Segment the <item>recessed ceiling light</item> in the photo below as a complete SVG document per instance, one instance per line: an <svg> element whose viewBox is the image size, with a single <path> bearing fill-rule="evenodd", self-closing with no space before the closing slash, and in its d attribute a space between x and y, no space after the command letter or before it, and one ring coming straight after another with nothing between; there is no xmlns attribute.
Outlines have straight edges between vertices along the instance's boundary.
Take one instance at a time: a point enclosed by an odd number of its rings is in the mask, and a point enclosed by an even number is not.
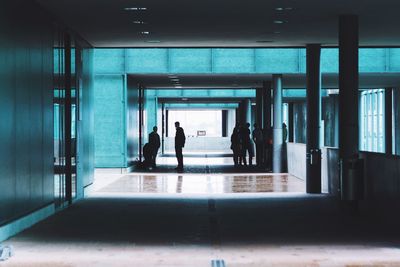
<svg viewBox="0 0 400 267"><path fill-rule="evenodd" d="M182 98L183 101L187 101L189 99L187 98Z"/></svg>
<svg viewBox="0 0 400 267"><path fill-rule="evenodd" d="M179 81L179 78L177 77L171 77L169 78L173 81Z"/></svg>
<svg viewBox="0 0 400 267"><path fill-rule="evenodd" d="M151 34L150 33L149 31L141 31L140 34L147 35Z"/></svg>
<svg viewBox="0 0 400 267"><path fill-rule="evenodd" d="M144 42L151 43L161 43L161 41L157 40L148 40Z"/></svg>
<svg viewBox="0 0 400 267"><path fill-rule="evenodd" d="M138 20L133 21L134 24L148 24L146 22Z"/></svg>
<svg viewBox="0 0 400 267"><path fill-rule="evenodd" d="M291 7L276 7L275 10L278 11L288 11L294 9Z"/></svg>
<svg viewBox="0 0 400 267"><path fill-rule="evenodd" d="M278 24L283 24L287 22L288 21L280 20L274 20L273 23Z"/></svg>
<svg viewBox="0 0 400 267"><path fill-rule="evenodd" d="M145 7L127 7L123 9L126 11L145 11L148 9Z"/></svg>
<svg viewBox="0 0 400 267"><path fill-rule="evenodd" d="M282 32L278 31L274 31L273 34L280 34Z"/></svg>
<svg viewBox="0 0 400 267"><path fill-rule="evenodd" d="M172 79L173 78L178 78L178 76L174 75L169 75L168 77Z"/></svg>
<svg viewBox="0 0 400 267"><path fill-rule="evenodd" d="M182 88L182 86L175 86L175 88Z"/></svg>

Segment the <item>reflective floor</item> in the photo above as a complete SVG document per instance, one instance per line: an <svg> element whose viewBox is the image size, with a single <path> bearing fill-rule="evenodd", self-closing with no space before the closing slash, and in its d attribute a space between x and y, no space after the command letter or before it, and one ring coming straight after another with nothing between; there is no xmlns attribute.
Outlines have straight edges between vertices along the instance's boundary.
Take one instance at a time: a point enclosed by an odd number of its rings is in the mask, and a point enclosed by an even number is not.
<svg viewBox="0 0 400 267"><path fill-rule="evenodd" d="M96 195L111 193L166 193L177 194L181 193L186 194L212 194L235 193L258 193L281 192L305 192L305 185L304 181L288 174L187 174L130 174L115 176L107 174L97 174L95 183L99 183L96 189Z"/></svg>

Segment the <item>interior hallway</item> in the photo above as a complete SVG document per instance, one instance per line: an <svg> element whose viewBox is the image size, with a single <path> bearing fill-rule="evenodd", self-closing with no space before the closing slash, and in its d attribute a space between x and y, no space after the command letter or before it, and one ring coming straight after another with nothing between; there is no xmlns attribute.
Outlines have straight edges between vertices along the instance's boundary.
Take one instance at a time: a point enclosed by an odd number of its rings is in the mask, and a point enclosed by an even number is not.
<svg viewBox="0 0 400 267"><path fill-rule="evenodd" d="M247 266L255 267L260 266L400 266L400 235L391 229L397 222L384 217L361 213L355 216L341 203L328 195L308 195L304 193L304 182L295 177L282 174L219 174L211 173L207 175L189 174L149 174L143 173L115 174L103 172L97 175L93 190L89 197L7 241L15 247L16 255L7 262L5 266L60 266L64 267L81 266L183 266L187 267L224 266L211 263L216 260L223 260L226 266L232 267Z"/></svg>

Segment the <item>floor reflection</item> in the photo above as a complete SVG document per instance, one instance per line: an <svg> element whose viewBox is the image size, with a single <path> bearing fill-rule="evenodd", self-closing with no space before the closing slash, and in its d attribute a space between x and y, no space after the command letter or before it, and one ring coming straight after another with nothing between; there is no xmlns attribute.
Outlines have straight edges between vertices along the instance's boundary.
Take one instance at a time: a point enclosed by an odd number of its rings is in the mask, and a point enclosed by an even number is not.
<svg viewBox="0 0 400 267"><path fill-rule="evenodd" d="M149 175L129 174L121 177L115 180L111 183L99 189L97 192L106 193L172 193L209 194L232 193L255 193L278 192L305 192L305 184L302 180L290 175L284 174L259 174L245 175L241 174L225 175L212 174L208 175L181 175L169 174Z"/></svg>

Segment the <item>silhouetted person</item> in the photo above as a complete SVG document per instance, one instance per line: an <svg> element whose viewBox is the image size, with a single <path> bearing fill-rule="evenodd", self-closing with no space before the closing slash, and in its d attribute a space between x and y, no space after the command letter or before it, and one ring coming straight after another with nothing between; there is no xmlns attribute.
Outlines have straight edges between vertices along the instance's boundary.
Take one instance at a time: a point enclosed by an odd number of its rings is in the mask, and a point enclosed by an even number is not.
<svg viewBox="0 0 400 267"><path fill-rule="evenodd" d="M282 123L282 133L283 143L285 144L287 142L288 132L287 125L284 123Z"/></svg>
<svg viewBox="0 0 400 267"><path fill-rule="evenodd" d="M156 159L160 145L160 137L158 133L157 132L158 129L155 125L153 128L153 133L152 131L149 135L149 144L151 148L152 153L151 158L151 166L154 168L156 168Z"/></svg>
<svg viewBox="0 0 400 267"><path fill-rule="evenodd" d="M241 151L241 146L240 133L240 129L238 125L233 129L233 131L231 137L231 148L233 152L233 159L235 167L238 167L239 165L239 159Z"/></svg>
<svg viewBox="0 0 400 267"><path fill-rule="evenodd" d="M250 125L249 123L245 123L247 124L241 128L241 132L242 150L242 157L244 165L247 165L246 160L246 152L248 152L249 156L249 164L251 167L252 163L252 158L254 153L253 151L253 147L251 142L250 133L250 128L249 130Z"/></svg>
<svg viewBox="0 0 400 267"><path fill-rule="evenodd" d="M179 122L175 122L176 131L175 142L175 148L176 156L178 163L176 170L181 171L183 170L183 152L182 150L185 144L186 137L185 136L183 128L180 127L180 123Z"/></svg>
<svg viewBox="0 0 400 267"><path fill-rule="evenodd" d="M256 148L256 160L257 166L262 166L263 156L264 145L263 140L264 140L263 135L262 129L257 126L259 125L255 124L254 123L254 128L252 134L252 138L255 144Z"/></svg>

